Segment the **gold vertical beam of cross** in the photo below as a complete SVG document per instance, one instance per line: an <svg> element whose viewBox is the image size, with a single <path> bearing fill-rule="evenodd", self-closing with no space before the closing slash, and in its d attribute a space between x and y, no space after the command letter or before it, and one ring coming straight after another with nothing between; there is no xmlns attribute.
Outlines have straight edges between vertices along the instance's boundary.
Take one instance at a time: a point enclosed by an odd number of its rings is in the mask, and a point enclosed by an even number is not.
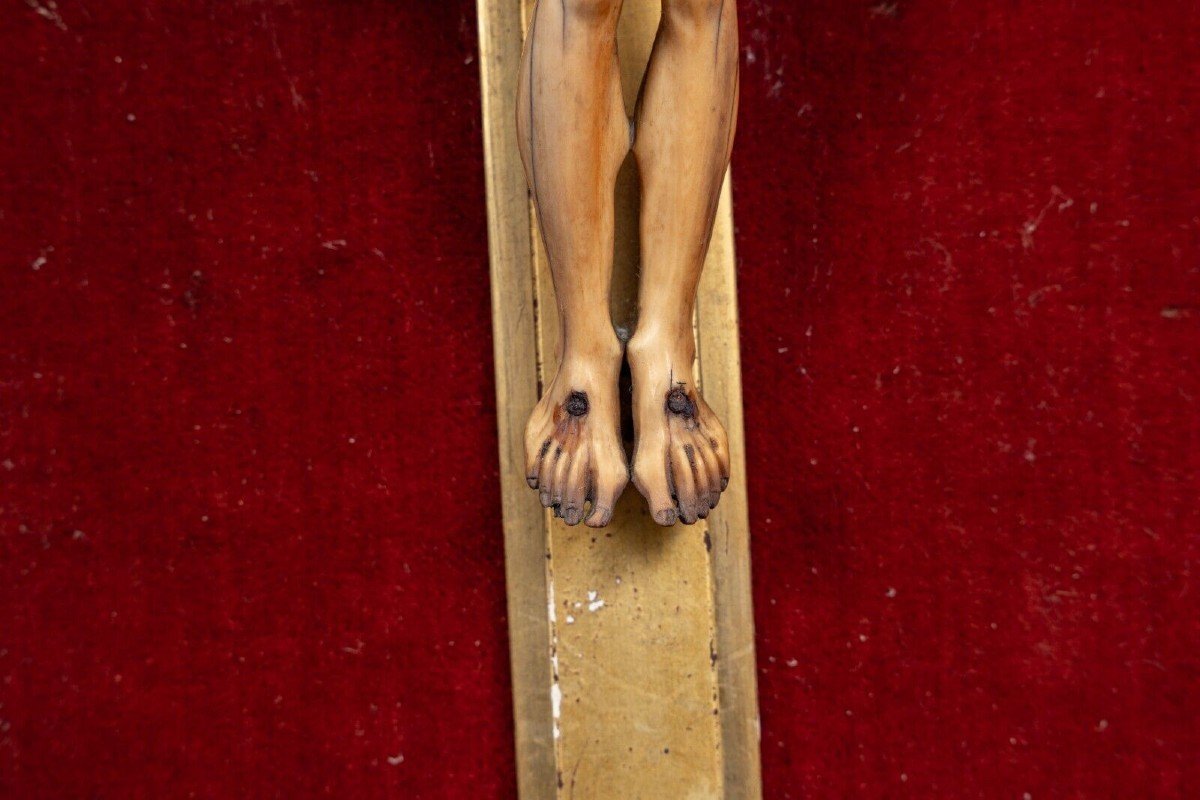
<svg viewBox="0 0 1200 800"><path fill-rule="evenodd" d="M695 526L663 529L654 524L641 497L629 488L606 529L569 528L542 508L524 481L523 427L542 381L553 374L558 331L552 284L520 162L513 118L522 39L534 0L478 0L500 454L519 792L522 798L760 798L757 713L732 220L727 179L697 302L698 378L708 402L727 425L733 460L732 481L712 515ZM630 161L619 179L612 314L619 327L634 325L637 258L637 174ZM659 15L658 0L627 0L619 32L625 100L631 107L645 68Z"/></svg>

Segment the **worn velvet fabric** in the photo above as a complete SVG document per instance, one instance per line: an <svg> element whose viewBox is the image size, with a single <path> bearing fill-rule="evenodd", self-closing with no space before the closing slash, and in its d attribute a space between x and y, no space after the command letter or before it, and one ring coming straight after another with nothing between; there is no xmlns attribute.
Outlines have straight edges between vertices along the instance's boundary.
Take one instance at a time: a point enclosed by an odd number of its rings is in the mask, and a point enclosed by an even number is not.
<svg viewBox="0 0 1200 800"><path fill-rule="evenodd" d="M507 798L514 795L474 2L88 2L32 0L7 7L0 23L0 790L2 798L336 797ZM1185 798L1200 792L1200 595L1192 576L1200 549L1200 119L1200 11L1188 3L742 1L742 117L734 168L764 773L767 797Z"/></svg>

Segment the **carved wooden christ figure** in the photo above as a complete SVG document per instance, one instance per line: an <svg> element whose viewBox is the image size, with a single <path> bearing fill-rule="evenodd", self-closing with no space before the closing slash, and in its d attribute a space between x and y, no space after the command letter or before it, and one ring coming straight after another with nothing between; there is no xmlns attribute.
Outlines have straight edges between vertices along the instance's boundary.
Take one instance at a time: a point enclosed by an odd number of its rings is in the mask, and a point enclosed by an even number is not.
<svg viewBox="0 0 1200 800"><path fill-rule="evenodd" d="M697 391L693 371L695 348L692 325L695 298L733 140L738 101L737 0L662 0L662 19L632 122L626 115L621 92L616 41L623 0L539 0L523 53L518 102L518 125L522 156L545 243L562 324L560 366L528 420L525 438L528 482L567 524L606 525L631 474L658 524L691 523L708 515L728 483L730 462L725 428ZM637 327L627 346L632 379L635 442L631 471L621 441L618 383L624 352L611 321L609 299L613 253L615 184L619 167L632 147L641 174L641 263Z"/></svg>

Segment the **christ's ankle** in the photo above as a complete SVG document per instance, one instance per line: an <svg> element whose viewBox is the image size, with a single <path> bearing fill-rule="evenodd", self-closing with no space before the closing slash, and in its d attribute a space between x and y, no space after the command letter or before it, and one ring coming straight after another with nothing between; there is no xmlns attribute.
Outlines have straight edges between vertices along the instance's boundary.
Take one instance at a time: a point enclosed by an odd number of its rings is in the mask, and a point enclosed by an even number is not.
<svg viewBox="0 0 1200 800"><path fill-rule="evenodd" d="M690 365L694 357L695 349L694 335L691 325L687 324L681 331L677 326L668 327L656 326L641 326L628 343L628 351L631 362L644 362L664 360Z"/></svg>
<svg viewBox="0 0 1200 800"><path fill-rule="evenodd" d="M604 333L596 333L589 335L578 334L566 336L562 359L564 363L586 363L611 366L620 364L623 354L623 348L615 333L611 331Z"/></svg>

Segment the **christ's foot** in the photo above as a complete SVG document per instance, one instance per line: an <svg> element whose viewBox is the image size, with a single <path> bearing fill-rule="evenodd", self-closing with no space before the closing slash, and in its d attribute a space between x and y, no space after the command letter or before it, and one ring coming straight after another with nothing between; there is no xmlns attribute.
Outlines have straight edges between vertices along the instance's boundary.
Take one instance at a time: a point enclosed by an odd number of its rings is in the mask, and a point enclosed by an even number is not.
<svg viewBox="0 0 1200 800"><path fill-rule="evenodd" d="M727 435L720 421L698 393L693 380L693 358L687 347L665 348L635 338L629 343L629 359L633 378L636 439L632 480L647 500L654 520L661 525L670 526L677 520L690 524L707 517L718 501L729 480L729 456Z"/></svg>
<svg viewBox="0 0 1200 800"><path fill-rule="evenodd" d="M621 441L617 387L621 358L619 348L615 357L595 358L564 357L557 374L530 416L525 432L527 483L539 492L542 505L550 508L569 525L576 525L586 517L586 525L600 528L610 521L616 501L628 482L628 470ZM586 512L585 501L591 504L590 512Z"/></svg>

